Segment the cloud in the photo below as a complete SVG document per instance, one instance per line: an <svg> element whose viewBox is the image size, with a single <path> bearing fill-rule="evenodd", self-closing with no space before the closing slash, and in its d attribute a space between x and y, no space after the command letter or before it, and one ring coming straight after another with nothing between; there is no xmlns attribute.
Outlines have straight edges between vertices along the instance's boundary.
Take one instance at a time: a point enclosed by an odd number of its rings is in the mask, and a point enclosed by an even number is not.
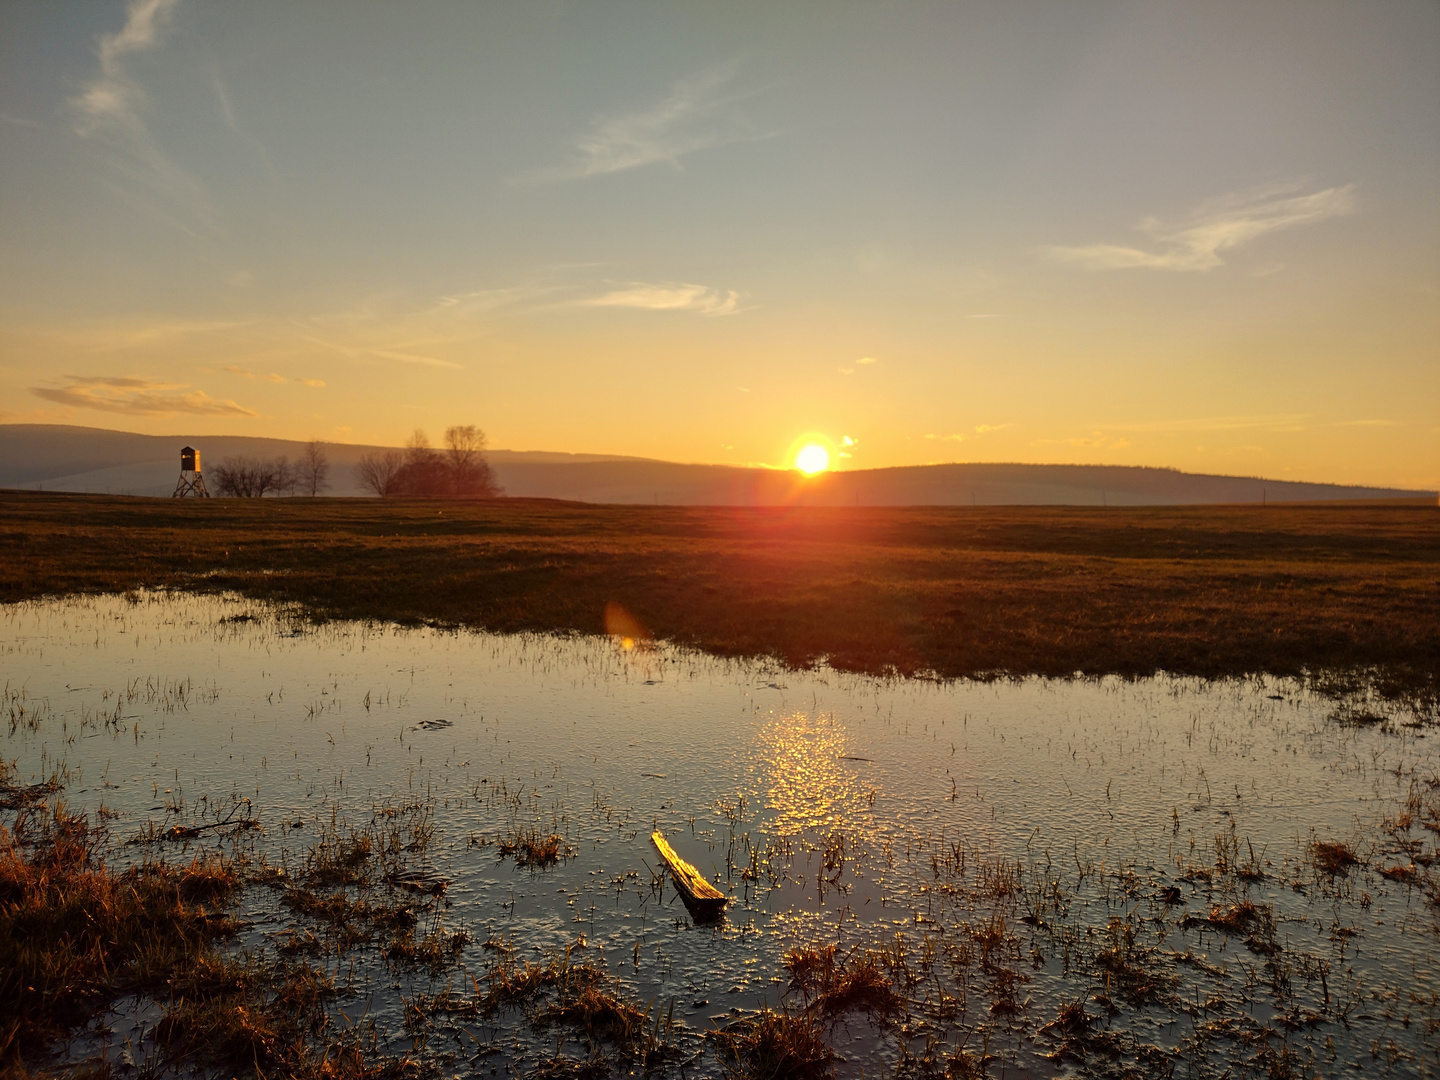
<svg viewBox="0 0 1440 1080"><path fill-rule="evenodd" d="M1298 194L1295 184L1229 195L1200 205L1185 222L1169 227L1152 218L1144 220L1139 227L1158 243L1159 251L1114 244L1097 244L1075 247L1051 246L1041 249L1052 260L1088 270L1109 270L1137 268L1205 272L1224 264L1221 254L1273 231L1314 223L1353 212L1355 205L1355 184Z"/></svg>
<svg viewBox="0 0 1440 1080"><path fill-rule="evenodd" d="M871 365L879 362L873 357L861 357L855 362L860 365Z"/></svg>
<svg viewBox="0 0 1440 1080"><path fill-rule="evenodd" d="M133 415L164 415L181 413L194 415L255 417L257 413L231 400L217 400L198 390L180 393L172 392L185 390L183 384L161 383L134 377L86 377L66 375L67 385L60 387L32 387L31 392L42 399L71 407Z"/></svg>
<svg viewBox="0 0 1440 1080"><path fill-rule="evenodd" d="M327 384L322 380L306 378L291 378L273 372L260 374L237 365L228 365L221 368L223 372L251 380L259 378L271 382L283 384L288 383L295 383L312 387L323 387Z"/></svg>
<svg viewBox="0 0 1440 1080"><path fill-rule="evenodd" d="M737 310L739 295L736 291L721 291L701 285L682 283L650 284L633 282L629 287L580 300L579 305L593 307L619 307L658 311L689 311L708 316L720 316L732 314Z"/></svg>
<svg viewBox="0 0 1440 1080"><path fill-rule="evenodd" d="M1002 430L1011 426L1009 422L997 425L982 424L975 426L970 433L960 432L942 435L938 434L928 434L924 437L928 440L964 442L973 437L982 436L991 432Z"/></svg>
<svg viewBox="0 0 1440 1080"><path fill-rule="evenodd" d="M1402 422L1393 420L1383 419L1359 419L1361 420L1340 421L1338 426L1353 427L1392 427L1403 426Z"/></svg>
<svg viewBox="0 0 1440 1080"><path fill-rule="evenodd" d="M328 340L308 334L304 340L334 351L352 360L360 360L370 358L378 358L410 365L462 370L464 365L452 361L413 352L359 345L350 345Z"/></svg>
<svg viewBox="0 0 1440 1080"><path fill-rule="evenodd" d="M36 121L0 110L0 123L23 127L38 130L44 130L44 125Z"/></svg>
<svg viewBox="0 0 1440 1080"><path fill-rule="evenodd" d="M739 73L738 61L704 69L674 84L666 97L651 107L634 113L594 121L590 130L576 141L574 155L568 163L518 178L520 182L553 182L614 173L664 161L679 170L681 157L712 147L769 137L768 133L760 133L732 107L742 95L724 93Z"/></svg>
<svg viewBox="0 0 1440 1080"><path fill-rule="evenodd" d="M101 73L74 102L81 112L95 123L114 122L129 126L143 124L137 112L144 95L125 72L123 59L130 54L147 50L156 44L160 30L168 20L178 0L133 0L127 10L127 23L118 33L100 35L97 50Z"/></svg>
<svg viewBox="0 0 1440 1080"><path fill-rule="evenodd" d="M116 152L111 164L130 185L160 196L167 204L169 220L191 235L212 231L205 192L197 180L175 164L160 149L141 113L147 96L126 68L128 59L157 47L161 32L177 6L179 0L132 0L128 7L126 23L120 31L99 36L96 51L100 69L96 77L70 102L78 114L77 133L86 138L96 138Z"/></svg>

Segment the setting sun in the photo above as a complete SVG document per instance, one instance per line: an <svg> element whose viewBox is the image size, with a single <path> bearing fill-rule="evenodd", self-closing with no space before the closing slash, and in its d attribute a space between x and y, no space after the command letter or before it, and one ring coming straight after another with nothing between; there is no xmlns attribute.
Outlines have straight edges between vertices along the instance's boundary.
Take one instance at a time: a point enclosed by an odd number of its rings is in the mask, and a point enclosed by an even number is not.
<svg viewBox="0 0 1440 1080"><path fill-rule="evenodd" d="M816 443L809 443L802 447L795 456L795 467L800 471L808 475L814 475L826 470L830 464L830 454L826 447Z"/></svg>

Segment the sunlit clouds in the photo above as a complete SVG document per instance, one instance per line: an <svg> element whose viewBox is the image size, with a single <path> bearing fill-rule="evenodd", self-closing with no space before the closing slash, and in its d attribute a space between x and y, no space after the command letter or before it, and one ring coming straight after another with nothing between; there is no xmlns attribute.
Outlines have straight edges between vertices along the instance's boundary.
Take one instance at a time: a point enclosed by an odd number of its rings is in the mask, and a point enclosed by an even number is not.
<svg viewBox="0 0 1440 1080"><path fill-rule="evenodd" d="M1004 430L1012 426L1009 422L1002 424L980 424L973 427L970 431L956 432L945 434L927 433L925 439L935 441L961 443L983 435Z"/></svg>
<svg viewBox="0 0 1440 1080"><path fill-rule="evenodd" d="M67 376L65 384L59 387L32 387L31 392L40 398L57 404L110 413L145 416L160 416L181 414L222 417L256 417L258 413L231 400L218 400L199 390L186 390L183 384L166 383L137 377L101 377Z"/></svg>
<svg viewBox="0 0 1440 1080"><path fill-rule="evenodd" d="M655 311L686 311L708 316L721 316L735 313L740 298L738 292L718 290L701 285L680 283L662 284L633 283L624 287L580 300L580 305L588 307L628 308Z"/></svg>
<svg viewBox="0 0 1440 1080"><path fill-rule="evenodd" d="M225 373L251 380L257 379L278 384L286 384L291 383L314 388L322 388L327 384L322 380L311 378L291 378L275 372L258 373L236 365L226 365L220 369Z"/></svg>
<svg viewBox="0 0 1440 1080"><path fill-rule="evenodd" d="M131 197L143 203L151 215L196 238L214 229L208 195L196 177L180 166L160 146L143 114L149 97L127 66L136 56L156 49L179 0L133 0L126 10L126 22L121 30L99 35L95 50L99 65L99 72L71 102L76 112L76 132L82 137L98 140L110 149L110 166L114 179Z"/></svg>
<svg viewBox="0 0 1440 1080"><path fill-rule="evenodd" d="M707 68L675 83L664 99L637 111L594 120L588 132L577 139L571 162L516 178L521 182L558 181L619 172L662 162L679 169L681 157L714 147L764 137L738 108L743 94L735 89L740 63L732 62Z"/></svg>
<svg viewBox="0 0 1440 1080"><path fill-rule="evenodd" d="M572 4L280 5L269 8L179 0L99 0L92 4L11 4L5 13L7 66L0 93L0 418L167 432L187 413L231 434L303 439L344 430L358 443L395 445L454 414L473 419L500 449L628 456L794 472L800 435L826 447L832 471L954 461L1130 464L1414 487L1440 484L1433 402L1440 399L1440 212L1432 179L1440 173L1440 9L1424 0L1331 6L1302 21L1264 4L1056 6L1041 20L1012 5L857 6L840 18L811 0L762 9Z"/></svg>
<svg viewBox="0 0 1440 1080"><path fill-rule="evenodd" d="M143 123L138 112L144 93L125 71L124 61L131 55L151 48L156 44L160 30L168 20L178 0L135 0L128 6L126 23L120 31L102 35L99 39L96 51L100 67L99 75L74 101L83 118L82 130L93 130L96 125L115 123L139 132L143 131Z"/></svg>
<svg viewBox="0 0 1440 1080"><path fill-rule="evenodd" d="M1053 260L1091 270L1146 268L1180 271L1209 271L1224 264L1220 254L1276 230L1312 224L1355 211L1355 185L1350 184L1297 195L1293 184L1256 192L1234 194L1202 204L1187 220L1178 226L1168 226L1153 218L1144 219L1139 228L1157 242L1158 251L1111 244L1097 244L1075 247L1051 246L1043 250Z"/></svg>

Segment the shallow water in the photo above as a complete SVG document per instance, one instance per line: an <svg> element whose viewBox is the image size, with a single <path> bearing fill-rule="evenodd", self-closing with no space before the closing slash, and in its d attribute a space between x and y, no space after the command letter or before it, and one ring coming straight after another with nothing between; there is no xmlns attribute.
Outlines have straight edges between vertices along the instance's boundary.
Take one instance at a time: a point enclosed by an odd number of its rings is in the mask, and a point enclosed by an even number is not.
<svg viewBox="0 0 1440 1080"><path fill-rule="evenodd" d="M909 972L911 1011L899 1031L853 1013L832 1027L840 1077L922 1070L963 1045L999 1076L1101 1073L1175 1060L1177 1075L1268 1075L1277 1061L1302 1073L1440 1076L1440 908L1422 890L1440 834L1423 826L1440 774L1435 738L1400 725L1356 729L1333 721L1334 704L1284 680L1207 683L1175 679L934 683L781 669L667 649L624 652L607 639L493 635L306 620L234 597L146 594L0 607L0 667L8 716L0 752L34 781L60 770L70 807L113 812L114 861L237 849L298 875L316 843L388 820L418 840L406 860L451 882L428 909L431 929L470 934L454 962L438 970L384 961L375 950L323 951L315 962L342 976L344 1019L375 1021L383 1050L417 1053L446 1071L529 1072L557 1046L557 1033L533 1034L516 1018L433 1018L420 1043L402 1021L405 1001L485 975L498 942L530 959L558 949L605 966L636 999L674 1010L686 1076L721 1071L696 1035L767 1003L800 1004L782 962L789 947L838 944L840 955L886 948L890 972ZM669 885L656 883L653 827L733 898L720 923L697 926ZM239 903L251 925L238 947L275 950L308 925L268 887L250 886ZM499 854L497 840L531 828L563 837L567 858L536 871ZM1109 1049L1053 1060L1065 1032L1046 1026L1071 1002L1081 1002ZM141 1045L155 1007L125 1002L105 1039L77 1039L73 1054ZM262 828L130 846L126 838L251 815ZM1267 912L1263 932L1227 933L1205 917L1246 899ZM1333 877L1314 866L1314 841L1346 841L1363 864ZM1124 991L1137 970L1163 989L1157 996ZM1418 877L1392 881L1379 871L1415 861Z"/></svg>

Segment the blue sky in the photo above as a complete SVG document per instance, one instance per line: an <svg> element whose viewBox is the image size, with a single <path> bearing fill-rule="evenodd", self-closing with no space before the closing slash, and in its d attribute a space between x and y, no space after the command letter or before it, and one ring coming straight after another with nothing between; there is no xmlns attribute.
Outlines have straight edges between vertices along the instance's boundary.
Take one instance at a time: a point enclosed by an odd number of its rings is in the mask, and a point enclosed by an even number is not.
<svg viewBox="0 0 1440 1080"><path fill-rule="evenodd" d="M1440 6L1431 3L519 4L147 2L5 6L0 20L0 422L78 423L148 432L205 431L400 443L412 429L477 422L498 446L781 465L802 433L828 440L850 468L956 460L1098 462L1381 484L1440 486Z"/></svg>

